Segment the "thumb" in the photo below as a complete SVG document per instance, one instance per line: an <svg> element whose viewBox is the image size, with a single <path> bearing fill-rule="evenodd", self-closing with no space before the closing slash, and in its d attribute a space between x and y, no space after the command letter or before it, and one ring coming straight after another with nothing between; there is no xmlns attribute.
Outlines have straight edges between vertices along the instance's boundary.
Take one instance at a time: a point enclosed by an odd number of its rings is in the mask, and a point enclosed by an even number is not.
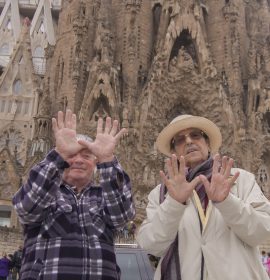
<svg viewBox="0 0 270 280"><path fill-rule="evenodd" d="M210 187L210 183L207 178L203 175L199 175L200 180L203 184L204 185L206 190L208 190Z"/></svg>
<svg viewBox="0 0 270 280"><path fill-rule="evenodd" d="M199 176L196 177L190 182L192 187L193 190L201 181L201 178L200 180Z"/></svg>
<svg viewBox="0 0 270 280"><path fill-rule="evenodd" d="M160 171L160 176L163 183L167 188L168 182L168 181L167 177L163 171Z"/></svg>
<svg viewBox="0 0 270 280"><path fill-rule="evenodd" d="M92 153L93 146L92 148L93 144L93 143L88 142L90 141L82 140L78 140L78 143L82 146L84 147L82 148L85 148L91 151Z"/></svg>

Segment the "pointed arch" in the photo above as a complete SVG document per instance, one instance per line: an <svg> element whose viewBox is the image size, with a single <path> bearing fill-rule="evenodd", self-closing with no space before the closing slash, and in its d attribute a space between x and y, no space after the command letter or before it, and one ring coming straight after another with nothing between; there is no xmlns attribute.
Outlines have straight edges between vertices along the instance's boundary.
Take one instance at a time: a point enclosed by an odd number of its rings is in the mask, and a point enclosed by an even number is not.
<svg viewBox="0 0 270 280"><path fill-rule="evenodd" d="M4 67L7 66L8 63L10 59L10 48L8 43L2 43L4 44L0 45L0 65Z"/></svg>
<svg viewBox="0 0 270 280"><path fill-rule="evenodd" d="M198 65L198 56L195 43L188 29L183 29L180 34L176 39L173 45L170 56L170 60L175 57L177 57L180 49L184 49L191 57L194 63Z"/></svg>
<svg viewBox="0 0 270 280"><path fill-rule="evenodd" d="M14 81L13 86L13 94L17 96L17 95L21 95L23 91L23 87L22 82L20 79L18 79Z"/></svg>

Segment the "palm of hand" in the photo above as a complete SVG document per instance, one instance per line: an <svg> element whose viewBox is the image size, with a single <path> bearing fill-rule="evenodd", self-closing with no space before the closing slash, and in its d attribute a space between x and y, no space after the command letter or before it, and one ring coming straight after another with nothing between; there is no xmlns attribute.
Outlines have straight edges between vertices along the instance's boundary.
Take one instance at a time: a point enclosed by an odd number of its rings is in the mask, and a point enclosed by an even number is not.
<svg viewBox="0 0 270 280"><path fill-rule="evenodd" d="M173 154L171 159L166 160L166 164L168 172L168 176L167 177L163 171L160 172L160 174L163 182L167 188L169 193L172 198L181 203L184 203L191 195L193 190L198 183L199 182L199 178L198 177L194 178L191 182L187 182L186 180L185 169L185 161L183 156L180 157L180 165L178 168L177 158L175 154Z"/></svg>
<svg viewBox="0 0 270 280"><path fill-rule="evenodd" d="M94 152L95 150L95 155L97 158L101 158L101 157L105 158L110 156L113 154L115 147L117 143L116 138L109 134L98 133L94 142L92 145L92 148Z"/></svg>
<svg viewBox="0 0 270 280"><path fill-rule="evenodd" d="M204 185L209 199L215 202L221 202L225 200L229 194L231 188L238 177L240 173L238 172L231 176L231 171L233 164L233 159L226 156L223 156L222 160L220 165L220 157L217 153L214 157L213 169L211 181L210 183L205 176L201 175L200 176L201 179Z"/></svg>
<svg viewBox="0 0 270 280"><path fill-rule="evenodd" d="M179 175L178 175L173 178L169 179L167 184L169 184L168 192L172 198L173 196L173 198L178 201L185 202L190 196L193 189L192 185L188 182L186 180L185 176Z"/></svg>
<svg viewBox="0 0 270 280"><path fill-rule="evenodd" d="M207 191L208 198L213 201L219 202L224 200L228 195L230 191L231 187L229 183L228 179L225 178L225 176L219 173L212 175L212 177L210 185L210 189L208 190Z"/></svg>
<svg viewBox="0 0 270 280"><path fill-rule="evenodd" d="M69 154L75 154L81 149L81 145L78 144L76 137L76 131L72 129L68 128L62 128L55 133L56 142L56 146L59 151L69 151Z"/></svg>

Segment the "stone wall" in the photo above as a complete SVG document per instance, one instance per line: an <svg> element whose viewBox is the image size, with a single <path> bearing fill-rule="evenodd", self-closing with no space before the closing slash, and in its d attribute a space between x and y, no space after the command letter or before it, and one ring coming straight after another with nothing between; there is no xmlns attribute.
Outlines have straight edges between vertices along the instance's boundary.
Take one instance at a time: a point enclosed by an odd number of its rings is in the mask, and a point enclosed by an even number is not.
<svg viewBox="0 0 270 280"><path fill-rule="evenodd" d="M2 255L3 252L6 252L8 254L12 254L18 249L19 245L22 245L23 243L23 236L21 231L17 229L12 228L2 227L0 225L0 254Z"/></svg>
<svg viewBox="0 0 270 280"><path fill-rule="evenodd" d="M263 250L267 252L270 252L270 238L269 240L263 243L260 247L260 251Z"/></svg>

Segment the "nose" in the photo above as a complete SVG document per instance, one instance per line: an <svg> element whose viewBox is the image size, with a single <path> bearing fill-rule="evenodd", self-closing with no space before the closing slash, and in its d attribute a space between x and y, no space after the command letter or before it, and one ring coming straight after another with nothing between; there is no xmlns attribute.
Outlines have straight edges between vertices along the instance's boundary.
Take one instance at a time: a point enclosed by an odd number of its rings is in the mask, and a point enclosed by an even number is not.
<svg viewBox="0 0 270 280"><path fill-rule="evenodd" d="M185 142L188 144L193 143L192 137L188 134L186 135L185 136Z"/></svg>

